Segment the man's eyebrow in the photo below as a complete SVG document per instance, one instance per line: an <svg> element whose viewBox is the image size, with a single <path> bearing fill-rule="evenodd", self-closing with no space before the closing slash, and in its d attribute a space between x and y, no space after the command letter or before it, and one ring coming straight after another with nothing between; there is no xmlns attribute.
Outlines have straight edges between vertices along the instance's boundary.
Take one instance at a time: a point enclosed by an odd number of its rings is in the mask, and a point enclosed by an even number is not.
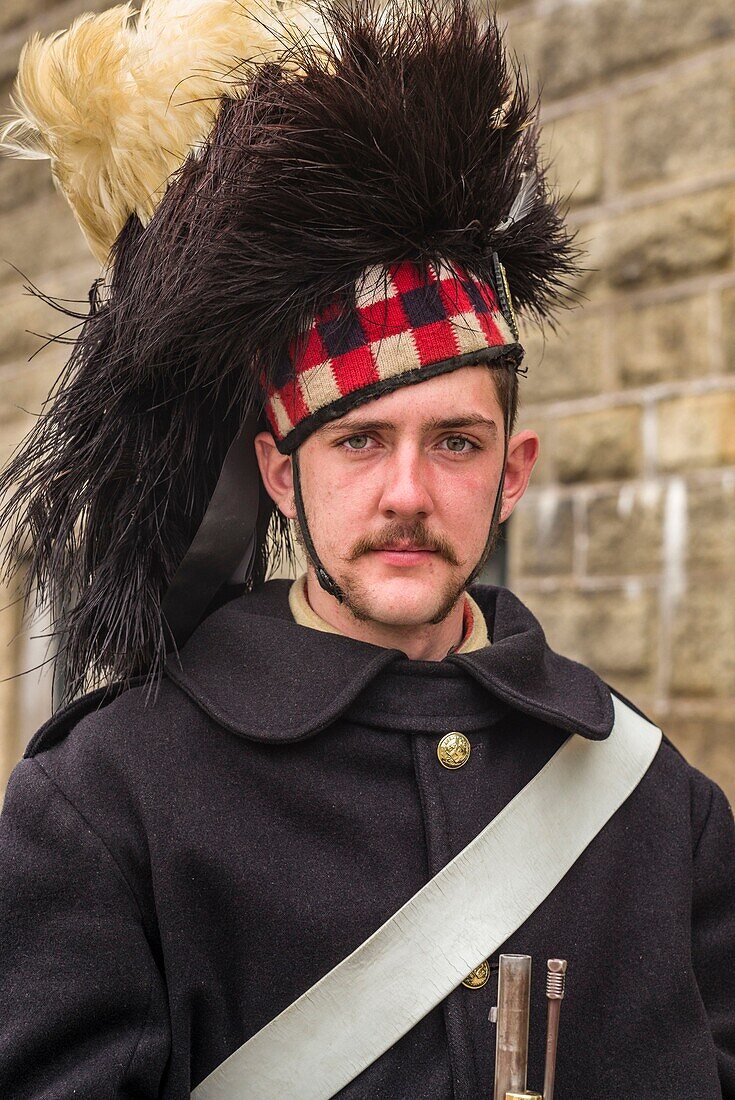
<svg viewBox="0 0 735 1100"><path fill-rule="evenodd" d="M435 418L425 423L425 427L432 429L454 429L480 427L483 426L488 428L495 437L498 431L496 421L482 416L472 415L474 416L463 416L451 418Z"/></svg>
<svg viewBox="0 0 735 1100"><path fill-rule="evenodd" d="M348 432L361 433L370 431L393 430L396 426L394 422L381 420L370 420L356 419L345 422L342 420L327 423L322 427L322 431L326 433L336 434L344 432Z"/></svg>
<svg viewBox="0 0 735 1100"><path fill-rule="evenodd" d="M424 430L451 430L464 428L485 427L489 429L493 435L497 437L498 429L494 420L481 416L470 415L447 418L432 418L424 422L422 426ZM336 434L344 432L361 433L372 431L394 431L397 425L394 421L371 419L355 419L347 422L337 421L325 424L322 429L325 433Z"/></svg>

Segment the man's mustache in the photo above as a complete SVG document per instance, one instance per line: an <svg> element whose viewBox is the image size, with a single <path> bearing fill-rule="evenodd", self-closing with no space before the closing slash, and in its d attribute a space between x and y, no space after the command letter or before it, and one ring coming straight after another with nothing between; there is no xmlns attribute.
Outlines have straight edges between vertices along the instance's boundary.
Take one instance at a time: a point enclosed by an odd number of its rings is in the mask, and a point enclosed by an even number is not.
<svg viewBox="0 0 735 1100"><path fill-rule="evenodd" d="M440 535L430 531L422 521L411 524L399 523L390 524L378 534L363 537L356 542L347 556L346 561L354 561L365 553L385 549L399 543L407 543L418 549L434 551L455 567L460 565L460 561L449 542Z"/></svg>

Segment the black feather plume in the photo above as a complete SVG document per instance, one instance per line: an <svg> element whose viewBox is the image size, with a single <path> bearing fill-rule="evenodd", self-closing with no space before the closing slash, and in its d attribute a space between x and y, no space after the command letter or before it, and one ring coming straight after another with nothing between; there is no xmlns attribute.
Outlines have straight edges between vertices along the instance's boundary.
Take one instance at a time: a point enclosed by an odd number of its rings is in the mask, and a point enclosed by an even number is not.
<svg viewBox="0 0 735 1100"><path fill-rule="evenodd" d="M366 266L405 260L458 263L477 278L492 282L492 252L499 252L517 308L553 323L554 310L571 302L578 255L538 159L537 109L519 65L508 59L494 14L467 0L371 0L344 7L335 0L313 0L327 27L322 38L306 37L284 27L284 62L242 65L235 72L236 94L223 100L210 138L181 166L146 229L132 217L115 244L108 284L98 292L72 356L38 422L0 478L0 493L9 493L0 521L10 534L7 573L28 553L30 581L57 611L70 696L100 677L126 678L158 670L165 643L160 600L206 509L227 449L246 411L262 407L260 372L272 377L289 342L307 327L314 313L337 296L349 302L358 276ZM259 558L253 581L262 580L285 531L268 507L259 528ZM531 178L520 218L509 219L514 201Z"/></svg>

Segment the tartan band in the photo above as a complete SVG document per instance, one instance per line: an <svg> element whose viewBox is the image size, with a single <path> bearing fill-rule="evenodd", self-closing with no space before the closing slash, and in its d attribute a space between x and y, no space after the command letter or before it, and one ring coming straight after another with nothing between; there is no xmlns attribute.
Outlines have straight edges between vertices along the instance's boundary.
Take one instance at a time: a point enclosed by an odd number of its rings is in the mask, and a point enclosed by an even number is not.
<svg viewBox="0 0 735 1100"><path fill-rule="evenodd" d="M461 367L492 361L505 355L519 364L524 354L515 334L515 322L508 302L505 315L498 295L492 285L473 279L457 266L421 265L407 261L387 267L375 266L365 269L356 286L354 310L332 302L315 317L308 332L292 342L266 394L266 415L280 452L289 454L322 423L338 418L359 405L407 384L414 384Z"/></svg>

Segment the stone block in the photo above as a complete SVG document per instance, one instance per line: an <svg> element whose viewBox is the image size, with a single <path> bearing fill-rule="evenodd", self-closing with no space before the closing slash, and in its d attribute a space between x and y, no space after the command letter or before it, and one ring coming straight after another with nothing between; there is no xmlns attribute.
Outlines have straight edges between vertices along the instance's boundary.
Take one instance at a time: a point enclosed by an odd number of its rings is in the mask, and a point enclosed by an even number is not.
<svg viewBox="0 0 735 1100"><path fill-rule="evenodd" d="M41 196L51 201L56 207L59 195L53 184L48 162L44 161L29 161L7 157L0 161L0 215L5 215L26 203Z"/></svg>
<svg viewBox="0 0 735 1100"><path fill-rule="evenodd" d="M540 37L539 53L539 72L547 98L557 98L595 85L614 74L645 68L654 62L722 40L735 33L735 11L730 0L700 0L695 5L686 0L589 0L583 3L573 1L548 8Z"/></svg>
<svg viewBox="0 0 735 1100"><path fill-rule="evenodd" d="M657 635L658 614L656 592L635 583L618 588L585 593L584 649L587 663L606 679L625 676L639 684L645 681L645 675L655 668L658 654Z"/></svg>
<svg viewBox="0 0 735 1100"><path fill-rule="evenodd" d="M701 175L711 171L724 170L735 161L735 75L733 62L705 66L663 83L628 96L618 102L618 143L616 151L617 175L621 187L626 188Z"/></svg>
<svg viewBox="0 0 735 1100"><path fill-rule="evenodd" d="M641 469L641 409L636 406L624 406L559 418L555 425L555 460L558 479L563 483L612 479L624 479L636 476Z"/></svg>
<svg viewBox="0 0 735 1100"><path fill-rule="evenodd" d="M15 279L0 286L0 365L19 362L32 356L47 362L52 358L61 365L68 357L71 348L65 344L48 345L49 336L75 337L79 330L76 322L35 295L26 290L16 274ZM39 291L59 300L60 305L86 315L88 307L88 293L91 283L98 274L98 267L90 257L90 262L79 267L62 269L42 275L38 278Z"/></svg>
<svg viewBox="0 0 735 1100"><path fill-rule="evenodd" d="M731 190L717 189L645 206L625 213L611 223L608 241L607 278L611 286L620 289L632 289L722 268L733 261L733 194Z"/></svg>
<svg viewBox="0 0 735 1100"><path fill-rule="evenodd" d="M0 256L8 263L0 265L0 283L17 282L17 273L9 264L13 265L34 282L41 283L43 274L64 267L90 263L90 252L81 232L65 202L58 194L40 195L16 210L11 217L0 217Z"/></svg>
<svg viewBox="0 0 735 1100"><path fill-rule="evenodd" d="M9 438L17 439L31 428L59 372L61 364L52 358L43 360L39 356L33 363L15 370L10 374L0 374L0 430L3 436L3 443Z"/></svg>
<svg viewBox="0 0 735 1100"><path fill-rule="evenodd" d="M573 568L574 526L573 506L571 498L561 496L555 488L529 493L516 507L509 524L509 555L510 573L515 580L526 576L541 576L570 574Z"/></svg>
<svg viewBox="0 0 735 1100"><path fill-rule="evenodd" d="M638 691L650 689L657 662L658 650L657 646L658 614L656 594L643 586L632 584L612 589L585 591L578 589L557 589L545 592L521 583L513 588L541 622L550 645L558 652L593 668L607 681L617 676L619 682L636 685Z"/></svg>
<svg viewBox="0 0 735 1100"><path fill-rule="evenodd" d="M687 498L688 518L686 540L686 560L688 570L735 575L735 474L727 471L715 480L702 481L698 479L690 482Z"/></svg>
<svg viewBox="0 0 735 1100"><path fill-rule="evenodd" d="M563 318L560 330L556 333L548 332L545 336L537 326L523 325L521 337L526 353L524 363L528 368L528 375L522 382L526 401L531 403L561 400L600 393L603 388L603 364L605 329L605 319L598 313L586 314L579 309Z"/></svg>
<svg viewBox="0 0 735 1100"><path fill-rule="evenodd" d="M701 579L691 583L675 610L672 639L671 695L681 697L710 697L731 699L735 697L735 575L717 580Z"/></svg>
<svg viewBox="0 0 735 1100"><path fill-rule="evenodd" d="M558 652L574 660L585 662L585 607L584 596L577 589L557 588L550 590L541 590L525 583L521 580L514 580L512 589L541 623L550 646Z"/></svg>
<svg viewBox="0 0 735 1100"><path fill-rule="evenodd" d="M16 674L16 647L12 644L18 629L17 605L13 603L13 595L7 588L0 585L0 804L9 774L17 759L16 728L16 707L17 681L9 678Z"/></svg>
<svg viewBox="0 0 735 1100"><path fill-rule="evenodd" d="M536 416L531 417L521 408L514 435L526 430L531 430L538 434L540 443L538 459L532 473L532 485L536 488L546 485L555 480L555 474L553 460L554 445L553 440L553 433L554 425Z"/></svg>
<svg viewBox="0 0 735 1100"><path fill-rule="evenodd" d="M564 196L568 197L572 207L600 199L603 183L603 121L601 110L584 110L560 117L543 127L544 143L544 153L551 163L550 178Z"/></svg>
<svg viewBox="0 0 735 1100"><path fill-rule="evenodd" d="M656 61L683 53L691 53L699 47L717 43L735 34L735 9L730 0L699 0L693 4L685 0L599 0L597 6L598 16L597 29L602 68L608 74L639 69Z"/></svg>
<svg viewBox="0 0 735 1100"><path fill-rule="evenodd" d="M538 55L539 75L544 91L544 100L558 98L599 82L604 73L603 45L600 39L600 0L584 3L569 3L555 6L548 10L539 38Z"/></svg>
<svg viewBox="0 0 735 1100"><path fill-rule="evenodd" d="M735 418L735 392L714 392L705 394L679 397L660 402L658 406L658 460L660 468L665 471L687 470L692 468L718 466L735 464L735 433L732 428Z"/></svg>
<svg viewBox="0 0 735 1100"><path fill-rule="evenodd" d="M721 303L723 327L723 354L725 369L730 372L735 372L735 288L729 288L723 293Z"/></svg>
<svg viewBox="0 0 735 1100"><path fill-rule="evenodd" d="M111 7L109 0L26 0L3 0L2 17L6 21L0 32L0 81L4 95L3 103L7 103L7 95L17 72L18 60L22 46L34 30L46 35L69 26L76 16L83 12L101 10Z"/></svg>
<svg viewBox="0 0 735 1100"><path fill-rule="evenodd" d="M4 286L0 295L0 364L28 359L36 352L40 355L45 354L40 350L46 341L45 336L55 330L60 331L68 327L68 322L37 298L29 294L17 283Z"/></svg>
<svg viewBox="0 0 735 1100"><path fill-rule="evenodd" d="M600 221L596 222L586 222L575 230L574 244L582 252L579 260L580 272L570 284L574 291L583 293L585 302L593 302L605 296L609 290L608 267L609 239L611 226L609 221Z"/></svg>
<svg viewBox="0 0 735 1100"><path fill-rule="evenodd" d="M5 33L19 28L25 24L35 21L39 15L58 5L56 0L3 0L3 4L0 10L0 33Z"/></svg>
<svg viewBox="0 0 735 1100"><path fill-rule="evenodd" d="M702 377L708 373L710 348L707 298L702 296L636 307L624 307L615 315L613 323L613 342L618 376L622 385L640 387L677 379Z"/></svg>
<svg viewBox="0 0 735 1100"><path fill-rule="evenodd" d="M586 534L587 550L586 571L591 575L604 575L615 576L657 572L661 568L664 510L664 494L661 484L656 482L626 484L614 493L604 492L589 501L586 511Z"/></svg>
<svg viewBox="0 0 735 1100"><path fill-rule="evenodd" d="M544 27L544 19L537 17L522 17L513 13L506 27L506 42L511 51L515 54L522 67L528 73L530 86L535 88L539 79L541 37Z"/></svg>
<svg viewBox="0 0 735 1100"><path fill-rule="evenodd" d="M735 806L735 710L729 705L703 702L693 710L689 706L684 713L674 705L669 711L661 716L661 727L664 732L692 765L714 780L724 791L730 802L731 806Z"/></svg>

